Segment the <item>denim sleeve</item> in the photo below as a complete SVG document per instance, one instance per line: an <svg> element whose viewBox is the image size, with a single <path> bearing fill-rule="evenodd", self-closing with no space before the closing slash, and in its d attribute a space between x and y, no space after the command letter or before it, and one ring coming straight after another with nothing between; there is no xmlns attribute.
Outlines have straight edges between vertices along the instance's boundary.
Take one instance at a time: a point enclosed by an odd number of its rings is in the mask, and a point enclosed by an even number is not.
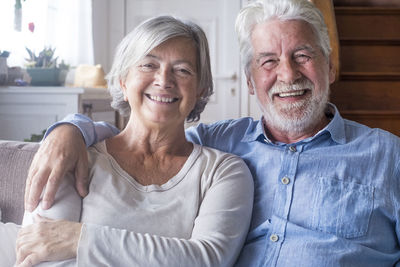
<svg viewBox="0 0 400 267"><path fill-rule="evenodd" d="M201 123L197 125L190 127L185 130L185 133L187 140L193 143L205 146L212 147L213 147L213 144L218 137L217 135L212 135L212 129L210 129L212 125L210 125ZM212 138L209 138L211 134Z"/></svg>
<svg viewBox="0 0 400 267"><path fill-rule="evenodd" d="M188 141L201 145L213 148L230 153L232 153L232 144L236 144L242 139L243 135L243 130L240 126L236 127L231 124L232 120L225 121L221 121L211 124L205 124L201 123L196 126L193 126L185 130L186 137Z"/></svg>
<svg viewBox="0 0 400 267"><path fill-rule="evenodd" d="M77 127L80 131L83 137L87 147L88 147L107 138L114 136L120 132L117 128L103 121L99 122L94 122L88 117L84 115L80 114L69 114L62 120L50 126L47 130L43 138L44 140L50 132L58 126L62 124L71 124Z"/></svg>

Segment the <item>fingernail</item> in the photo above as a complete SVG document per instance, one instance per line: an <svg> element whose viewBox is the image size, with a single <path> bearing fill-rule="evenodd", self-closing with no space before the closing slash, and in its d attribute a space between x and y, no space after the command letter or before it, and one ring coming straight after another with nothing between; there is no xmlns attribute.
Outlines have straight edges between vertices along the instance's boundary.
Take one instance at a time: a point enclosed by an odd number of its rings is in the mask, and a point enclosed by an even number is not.
<svg viewBox="0 0 400 267"><path fill-rule="evenodd" d="M42 204L42 209L46 210L50 207L50 203L47 201L43 201Z"/></svg>

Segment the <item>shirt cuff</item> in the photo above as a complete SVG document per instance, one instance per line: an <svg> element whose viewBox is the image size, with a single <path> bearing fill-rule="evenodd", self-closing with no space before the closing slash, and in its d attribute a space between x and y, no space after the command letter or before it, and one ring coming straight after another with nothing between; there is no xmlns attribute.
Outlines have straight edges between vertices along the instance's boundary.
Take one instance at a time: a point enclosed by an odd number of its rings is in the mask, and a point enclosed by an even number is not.
<svg viewBox="0 0 400 267"><path fill-rule="evenodd" d="M86 147L88 147L96 143L105 139L113 136L119 133L119 129L107 123L103 122L94 122L88 117L82 114L69 114L62 120L53 124L46 131L43 140L48 136L48 134L58 126L64 124L71 124L77 127L83 136Z"/></svg>

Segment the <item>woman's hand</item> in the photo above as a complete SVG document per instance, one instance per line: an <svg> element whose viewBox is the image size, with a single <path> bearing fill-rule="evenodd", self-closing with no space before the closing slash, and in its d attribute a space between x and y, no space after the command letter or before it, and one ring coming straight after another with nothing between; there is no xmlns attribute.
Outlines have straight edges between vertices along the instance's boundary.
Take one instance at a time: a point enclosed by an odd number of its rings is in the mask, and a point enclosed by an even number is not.
<svg viewBox="0 0 400 267"><path fill-rule="evenodd" d="M44 261L58 261L75 258L82 226L81 223L66 221L55 221L41 218L41 219L33 224L20 229L16 243L16 266L21 267L32 266Z"/></svg>
<svg viewBox="0 0 400 267"><path fill-rule="evenodd" d="M69 171L74 172L76 183L76 187L79 194L83 197L87 196L88 176L88 160L86 148L83 138L80 132L75 126L68 124L64 124L55 128L46 138L41 145L34 157L30 167L26 183L25 194L25 209L31 212L37 207L44 187L47 186L43 196L42 209L49 209L54 201L55 195L60 184L65 175Z"/></svg>

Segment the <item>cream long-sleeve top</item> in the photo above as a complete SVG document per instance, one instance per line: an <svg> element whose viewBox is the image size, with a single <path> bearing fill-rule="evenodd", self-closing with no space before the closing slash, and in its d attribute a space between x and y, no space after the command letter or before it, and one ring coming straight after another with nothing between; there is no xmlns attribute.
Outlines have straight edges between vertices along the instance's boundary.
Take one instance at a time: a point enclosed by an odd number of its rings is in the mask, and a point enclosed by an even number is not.
<svg viewBox="0 0 400 267"><path fill-rule="evenodd" d="M232 266L239 254L249 228L253 199L253 181L247 166L239 157L213 149L196 145L181 170L165 184L144 186L140 184L120 167L113 157L107 153L104 141L89 149L89 159L91 167L89 195L83 199L81 221L84 222L78 247L77 266Z"/></svg>
<svg viewBox="0 0 400 267"><path fill-rule="evenodd" d="M89 195L82 202L75 190L73 177L70 173L62 183L57 193L55 202L50 210L42 210L40 206L32 213L25 213L23 225L33 223L33 215L36 213L49 218L84 222L79 242L77 258L58 262L44 262L37 265L41 267L100 266L175 266L231 266L235 261L245 240L249 225L253 200L253 180L245 163L236 156L213 149L196 145L181 170L166 183L160 186L155 185L143 186L127 174L107 152L105 143L101 142L88 151L91 168L91 178ZM15 241L19 227L14 224L0 224L1 246L0 250L1 266L13 266L15 259Z"/></svg>

